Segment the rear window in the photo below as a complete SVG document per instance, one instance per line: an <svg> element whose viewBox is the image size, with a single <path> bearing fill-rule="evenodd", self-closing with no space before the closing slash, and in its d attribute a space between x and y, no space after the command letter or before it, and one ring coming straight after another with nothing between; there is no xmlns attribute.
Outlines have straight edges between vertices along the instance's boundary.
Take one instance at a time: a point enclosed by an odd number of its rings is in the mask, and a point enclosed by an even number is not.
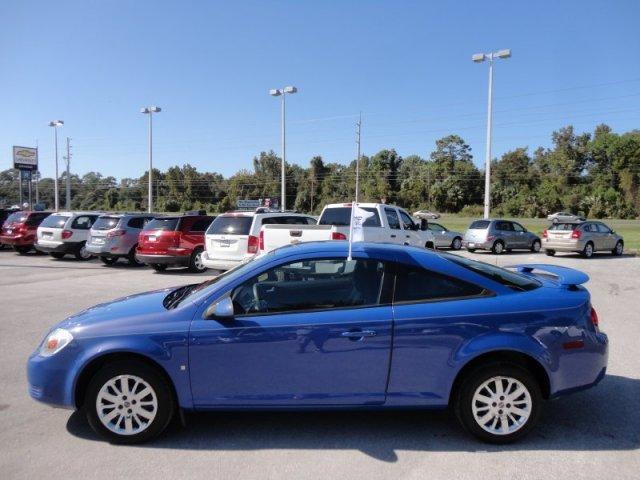
<svg viewBox="0 0 640 480"><path fill-rule="evenodd" d="M61 215L51 215L44 219L44 220L40 225L41 227L54 228L63 228L66 223L70 217Z"/></svg>
<svg viewBox="0 0 640 480"><path fill-rule="evenodd" d="M573 223L557 223L550 226L549 230L562 231L571 231L578 227L579 224Z"/></svg>
<svg viewBox="0 0 640 480"><path fill-rule="evenodd" d="M524 291L534 290L542 285L536 280L524 275L482 262L480 262L455 255L446 253L440 253L447 259L465 268L515 290Z"/></svg>
<svg viewBox="0 0 640 480"><path fill-rule="evenodd" d="M145 226L145 230L151 230L172 231L176 230L179 222L179 218L158 218L151 221Z"/></svg>
<svg viewBox="0 0 640 480"><path fill-rule="evenodd" d="M206 234L242 235L248 235L253 221L253 216L224 216L218 216L211 224Z"/></svg>
<svg viewBox="0 0 640 480"><path fill-rule="evenodd" d="M95 230L111 230L117 226L120 219L119 217L99 217L96 221L92 227Z"/></svg>
<svg viewBox="0 0 640 480"><path fill-rule="evenodd" d="M470 229L472 229L483 230L488 228L490 224L490 221L484 220L473 221L469 228Z"/></svg>
<svg viewBox="0 0 640 480"><path fill-rule="evenodd" d="M349 226L351 217L351 206L345 207L328 208L324 210L318 222L319 225ZM374 213L374 215L366 219L363 226L368 227L380 227L381 225L377 209L370 207L359 207L366 211Z"/></svg>
<svg viewBox="0 0 640 480"><path fill-rule="evenodd" d="M28 214L24 212L15 212L8 216L8 217L5 222L8 224L11 223L23 223L27 220Z"/></svg>

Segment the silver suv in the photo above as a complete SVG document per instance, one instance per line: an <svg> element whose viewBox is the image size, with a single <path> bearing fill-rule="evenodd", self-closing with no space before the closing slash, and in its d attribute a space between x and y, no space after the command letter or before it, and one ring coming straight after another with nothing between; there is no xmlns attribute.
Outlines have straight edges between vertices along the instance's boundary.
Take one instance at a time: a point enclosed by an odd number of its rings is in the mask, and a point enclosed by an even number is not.
<svg viewBox="0 0 640 480"><path fill-rule="evenodd" d="M575 222L555 223L543 232L543 247L547 255L552 256L557 252L574 252L581 253L584 257L588 258L592 257L595 252L600 251L610 252L614 255L622 255L624 247L624 239L603 223L598 221L587 221L585 222Z"/></svg>
<svg viewBox="0 0 640 480"><path fill-rule="evenodd" d="M475 220L464 234L463 245L468 251L473 252L477 250L490 250L495 254L501 254L507 251L518 249L529 250L533 252L540 252L541 245L541 241L539 237L533 233L528 231L520 224L514 221L498 219Z"/></svg>
<svg viewBox="0 0 640 480"><path fill-rule="evenodd" d="M126 258L131 265L139 266L144 264L136 260L136 250L139 235L148 222L157 217L151 214L125 213L127 214L109 214L101 215L93 225L89 233L86 248L90 253L100 257L101 261L107 265L113 265L121 258Z"/></svg>
<svg viewBox="0 0 640 480"><path fill-rule="evenodd" d="M45 218L38 228L36 238L35 248L40 251L47 253L58 260L68 254L73 254L78 260L88 260L93 256L86 248L86 242L90 228L101 214L97 212L56 212Z"/></svg>

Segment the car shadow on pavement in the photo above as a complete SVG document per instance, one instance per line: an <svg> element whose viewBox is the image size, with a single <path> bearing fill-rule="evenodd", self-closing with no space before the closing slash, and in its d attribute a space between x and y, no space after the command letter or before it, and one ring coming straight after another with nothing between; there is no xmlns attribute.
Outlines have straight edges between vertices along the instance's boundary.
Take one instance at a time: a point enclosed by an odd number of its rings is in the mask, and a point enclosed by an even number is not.
<svg viewBox="0 0 640 480"><path fill-rule="evenodd" d="M380 461L397 462L397 451L450 452L489 452L542 450L565 451L633 450L640 448L640 411L637 407L637 400L640 396L640 380L609 375L596 388L545 403L539 424L528 436L515 444L500 446L481 443L466 434L458 425L453 415L447 411L396 410L392 411L237 412L201 413L188 415L186 428L175 423L159 439L136 448L156 448L225 451L231 450L294 449L358 450ZM73 435L87 440L102 441L89 427L82 411L75 411L67 421L67 430Z"/></svg>

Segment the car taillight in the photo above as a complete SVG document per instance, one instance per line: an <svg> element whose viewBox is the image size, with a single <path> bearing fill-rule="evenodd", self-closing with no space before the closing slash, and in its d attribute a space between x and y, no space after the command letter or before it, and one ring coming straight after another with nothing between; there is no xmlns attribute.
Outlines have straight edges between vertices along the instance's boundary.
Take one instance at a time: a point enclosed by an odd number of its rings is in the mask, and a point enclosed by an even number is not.
<svg viewBox="0 0 640 480"><path fill-rule="evenodd" d="M591 311L591 321L595 328L596 326L596 329L599 325L599 319L596 311L592 306Z"/></svg>
<svg viewBox="0 0 640 480"><path fill-rule="evenodd" d="M259 244L259 238L255 236L251 235L248 236L247 253L251 253L253 254L257 253Z"/></svg>
<svg viewBox="0 0 640 480"><path fill-rule="evenodd" d="M338 232L332 232L332 237L331 235L332 240L346 240L347 238L345 234Z"/></svg>
<svg viewBox="0 0 640 480"><path fill-rule="evenodd" d="M107 233L107 238L118 237L116 236L121 236L125 235L126 231L124 230L115 230Z"/></svg>
<svg viewBox="0 0 640 480"><path fill-rule="evenodd" d="M573 230L571 236L572 239L580 239L582 234L583 233L579 230Z"/></svg>
<svg viewBox="0 0 640 480"><path fill-rule="evenodd" d="M264 250L264 232L261 230L259 234L259 250Z"/></svg>
<svg viewBox="0 0 640 480"><path fill-rule="evenodd" d="M61 238L63 239L67 239L71 237L73 235L73 231L69 230L63 230L61 234Z"/></svg>
<svg viewBox="0 0 640 480"><path fill-rule="evenodd" d="M489 242L493 241L495 238L495 236L494 235L491 235L487 236L487 237L486 241Z"/></svg>
<svg viewBox="0 0 640 480"><path fill-rule="evenodd" d="M546 228L542 233L542 237L545 238L549 237L548 236L548 233Z"/></svg>

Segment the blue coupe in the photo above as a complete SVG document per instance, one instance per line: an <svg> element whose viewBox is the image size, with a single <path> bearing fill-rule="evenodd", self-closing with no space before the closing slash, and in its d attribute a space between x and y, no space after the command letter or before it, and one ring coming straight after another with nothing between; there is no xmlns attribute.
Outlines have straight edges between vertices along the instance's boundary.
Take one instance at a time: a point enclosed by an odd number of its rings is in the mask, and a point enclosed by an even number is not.
<svg viewBox="0 0 640 480"><path fill-rule="evenodd" d="M180 411L263 409L453 408L463 427L482 440L497 443L512 442L531 430L538 419L543 400L596 385L605 375L608 352L608 337L599 331L597 314L583 285L589 278L577 270L541 264L519 265L507 270L454 255L397 245L356 243L349 261L347 242L336 241L300 244L282 248L203 283L135 295L93 307L56 324L27 362L30 396L45 403L68 408L84 408L90 425L100 434L116 443L137 443L156 437Z"/></svg>

